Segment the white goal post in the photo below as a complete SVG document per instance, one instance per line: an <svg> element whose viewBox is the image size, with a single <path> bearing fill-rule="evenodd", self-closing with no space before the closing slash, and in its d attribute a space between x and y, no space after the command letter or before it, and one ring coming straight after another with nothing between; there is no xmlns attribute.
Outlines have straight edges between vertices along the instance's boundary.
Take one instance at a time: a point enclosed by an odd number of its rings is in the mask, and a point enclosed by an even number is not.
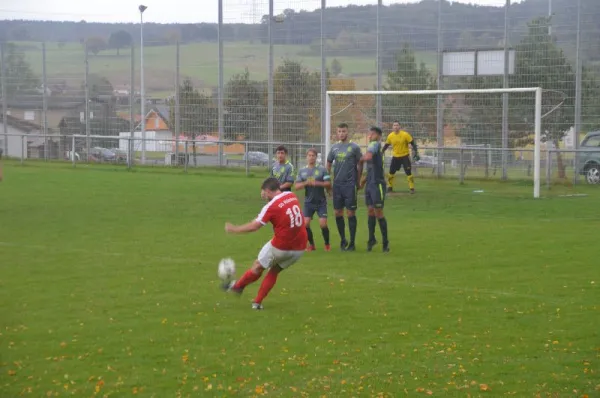
<svg viewBox="0 0 600 398"><path fill-rule="evenodd" d="M323 159L328 154L331 148L332 126L332 97L337 96L372 96L376 97L381 96L427 96L483 94L535 93L534 140L533 173L534 185L534 198L540 198L540 192L541 157L542 109L542 95L543 89L540 87L530 87L528 88L508 88L486 89L464 89L442 90L419 90L397 91L326 91L325 118L325 153Z"/></svg>

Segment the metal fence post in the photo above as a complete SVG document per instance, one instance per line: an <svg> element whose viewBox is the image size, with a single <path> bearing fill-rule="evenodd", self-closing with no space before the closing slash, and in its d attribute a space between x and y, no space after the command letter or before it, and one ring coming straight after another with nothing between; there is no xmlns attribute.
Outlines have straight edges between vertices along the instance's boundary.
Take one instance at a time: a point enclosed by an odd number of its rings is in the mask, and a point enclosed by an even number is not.
<svg viewBox="0 0 600 398"><path fill-rule="evenodd" d="M189 141L187 139L185 142L185 146L184 167L184 172L187 173L188 169L188 145Z"/></svg>
<svg viewBox="0 0 600 398"><path fill-rule="evenodd" d="M489 145L490 144L486 145L484 150L485 164L485 178L489 178L490 164L489 158L490 152Z"/></svg>
<svg viewBox="0 0 600 398"><path fill-rule="evenodd" d="M8 149L8 136L7 107L8 107L7 100L7 87L5 61L5 42L0 40L0 75L2 90L2 106L3 122L4 144L4 153L6 157L10 156Z"/></svg>
<svg viewBox="0 0 600 398"><path fill-rule="evenodd" d="M72 164L74 168L76 165L76 159L75 142L75 137L73 134L72 138L71 151Z"/></svg>
<svg viewBox="0 0 600 398"><path fill-rule="evenodd" d="M42 86L43 91L42 94L42 108L43 106L42 115L42 122L44 138L44 158L46 162L48 159L48 135L47 112L48 103L47 94L48 87L47 82L47 78L46 55L46 43L42 41L42 77L43 81Z"/></svg>
<svg viewBox="0 0 600 398"><path fill-rule="evenodd" d="M463 165L464 161L464 148L462 147L460 147L459 154L459 169L460 167L459 176L459 182L460 184L464 184L464 169Z"/></svg>
<svg viewBox="0 0 600 398"><path fill-rule="evenodd" d="M181 42L177 41L176 48L176 70L175 85L176 83L175 92L175 143L175 166L178 167L179 151L179 137L181 133L180 116L180 43Z"/></svg>
<svg viewBox="0 0 600 398"><path fill-rule="evenodd" d="M132 147L132 139L133 138L129 137L127 139L127 147L128 157L127 166L128 170L131 170L133 162L132 156L133 152Z"/></svg>
<svg viewBox="0 0 600 398"><path fill-rule="evenodd" d="M550 149L547 149L546 156L546 183L548 188L550 188L551 183L552 167L551 163L552 161L552 153Z"/></svg>
<svg viewBox="0 0 600 398"><path fill-rule="evenodd" d="M245 164L246 176L249 176L250 172L250 167L248 151L248 142L246 142L244 143L245 153Z"/></svg>
<svg viewBox="0 0 600 398"><path fill-rule="evenodd" d="M21 134L21 165L25 164L24 163L25 154L26 140L24 133L22 136Z"/></svg>
<svg viewBox="0 0 600 398"><path fill-rule="evenodd" d="M89 164L89 155L91 150L90 131L90 107L89 72L89 52L87 43L86 41L85 48L85 117L86 145L86 159Z"/></svg>

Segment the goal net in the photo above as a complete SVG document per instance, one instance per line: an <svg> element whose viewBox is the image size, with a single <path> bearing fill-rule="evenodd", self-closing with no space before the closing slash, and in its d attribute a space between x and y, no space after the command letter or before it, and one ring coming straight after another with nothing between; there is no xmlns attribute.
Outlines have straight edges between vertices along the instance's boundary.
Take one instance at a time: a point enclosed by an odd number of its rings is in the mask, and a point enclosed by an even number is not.
<svg viewBox="0 0 600 398"><path fill-rule="evenodd" d="M401 129L410 133L417 142L419 148L420 160L413 163L413 175L455 178L459 180L490 178L527 180L533 182L534 198L540 198L540 178L542 135L542 119L561 106L562 93L545 92L543 97L541 88L510 88L506 89L473 89L406 91L328 91L326 97L326 115L325 144L326 154L337 140L337 126L345 122L349 127L350 139L366 149L369 126L379 126L384 132L383 140L392 130L394 121L398 121ZM387 170L391 157L391 151L385 157Z"/></svg>

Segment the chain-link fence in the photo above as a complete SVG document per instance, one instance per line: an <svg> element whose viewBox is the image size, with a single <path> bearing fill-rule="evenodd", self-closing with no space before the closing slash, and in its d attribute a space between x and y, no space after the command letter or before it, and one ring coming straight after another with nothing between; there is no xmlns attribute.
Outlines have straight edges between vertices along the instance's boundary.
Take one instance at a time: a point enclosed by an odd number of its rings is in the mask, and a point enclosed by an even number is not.
<svg viewBox="0 0 600 398"><path fill-rule="evenodd" d="M414 90L543 87L542 158L549 179L595 182L600 159L600 97L600 2L593 0L488 1L482 6L439 0L408 4L385 0L371 0L340 6L317 0L219 0L219 23L152 25L150 13L145 13L146 24L95 27L89 23L73 23L67 32L46 32L46 42L25 41L22 26L8 25L9 40L3 41L0 67L2 87L0 145L9 157L28 159L94 161L103 157L97 153L125 151L123 165L158 164L182 167L207 165L224 167L236 164L246 167L243 159L265 159L271 163L276 145L285 143L300 163L305 155L296 151L335 139L325 131L325 93L329 90ZM416 173L457 178L530 178L533 143L533 123L529 100L517 95L459 96L425 96L405 98L388 96L358 97L349 107L331 119L348 123L355 140L363 140L369 125L379 125L388 133L395 119L418 140L422 158Z"/></svg>

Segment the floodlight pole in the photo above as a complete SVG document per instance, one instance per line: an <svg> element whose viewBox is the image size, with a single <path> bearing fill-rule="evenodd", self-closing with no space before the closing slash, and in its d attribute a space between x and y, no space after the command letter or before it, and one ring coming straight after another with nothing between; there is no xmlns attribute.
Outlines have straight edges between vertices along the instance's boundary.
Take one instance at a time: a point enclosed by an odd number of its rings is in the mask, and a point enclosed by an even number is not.
<svg viewBox="0 0 600 398"><path fill-rule="evenodd" d="M268 91L267 95L268 119L268 145L269 165L271 166L270 162L273 157L274 124L274 69L274 59L273 36L274 8L274 0L269 0L268 36L269 49L268 52Z"/></svg>
<svg viewBox="0 0 600 398"><path fill-rule="evenodd" d="M380 91L382 90L382 68L381 45L381 22L382 0L378 0L377 10L376 25L376 35L377 39L376 48L377 75L377 90ZM381 95L377 95L376 100L376 122L378 127L382 128L382 99Z"/></svg>
<svg viewBox="0 0 600 398"><path fill-rule="evenodd" d="M328 78L327 80L326 55L325 22L326 0L321 0L320 30L321 62L321 142L327 147L327 141L330 140L330 135L327 134L327 123L326 125L327 109L326 105ZM322 161L325 161L327 154L324 147L321 152L322 154Z"/></svg>
<svg viewBox="0 0 600 398"><path fill-rule="evenodd" d="M1 81L2 111L3 131L4 137L4 155L9 157L8 146L8 125L7 118L8 114L7 103L8 105L7 96L7 75L5 65L5 58L6 56L5 51L6 49L4 41L0 41L0 77Z"/></svg>
<svg viewBox="0 0 600 398"><path fill-rule="evenodd" d="M575 99L574 136L573 144L575 151L574 157L575 167L577 167L579 158L577 150L579 149L579 139L581 127L582 95L582 76L581 45L581 0L577 0L577 22L576 45L576 78ZM573 179L574 184L577 184L578 178L578 173L576 172Z"/></svg>
<svg viewBox="0 0 600 398"><path fill-rule="evenodd" d="M509 102L508 93L504 93L502 96L502 150L502 180L506 180L508 177L507 173L508 155L508 137L509 133L508 116L508 110ZM509 14L510 0L506 0L504 22L504 60L503 83L503 88L509 88L509 83L508 77L509 73Z"/></svg>
<svg viewBox="0 0 600 398"><path fill-rule="evenodd" d="M144 73L144 49L143 26L143 13L148 7L144 5L139 5L140 19L140 84L141 106L141 128L142 148L141 163L145 165L146 157L146 149L145 112L145 96Z"/></svg>
<svg viewBox="0 0 600 398"><path fill-rule="evenodd" d="M218 125L219 141L223 141L225 137L224 118L225 113L224 102L225 93L224 78L224 38L223 31L224 33L223 22L224 15L223 4L223 0L218 0ZM218 148L218 163L220 167L224 165L223 159L224 157L224 148L222 143L219 143ZM187 161L187 150L186 152L186 163ZM246 158L248 156L246 152L245 154Z"/></svg>
<svg viewBox="0 0 600 398"><path fill-rule="evenodd" d="M548 17L551 17L552 15L552 0L548 0ZM552 35L552 25L550 24L548 28L548 34L551 35Z"/></svg>
<svg viewBox="0 0 600 398"><path fill-rule="evenodd" d="M439 0L438 5L438 17L437 38L438 42L437 63L437 90L443 90L443 45L442 22L443 0ZM443 107L443 96L438 94L437 99L436 122L437 131L436 134L438 148L443 147L444 143ZM438 178L442 176L443 151L438 151L437 155L436 174Z"/></svg>

